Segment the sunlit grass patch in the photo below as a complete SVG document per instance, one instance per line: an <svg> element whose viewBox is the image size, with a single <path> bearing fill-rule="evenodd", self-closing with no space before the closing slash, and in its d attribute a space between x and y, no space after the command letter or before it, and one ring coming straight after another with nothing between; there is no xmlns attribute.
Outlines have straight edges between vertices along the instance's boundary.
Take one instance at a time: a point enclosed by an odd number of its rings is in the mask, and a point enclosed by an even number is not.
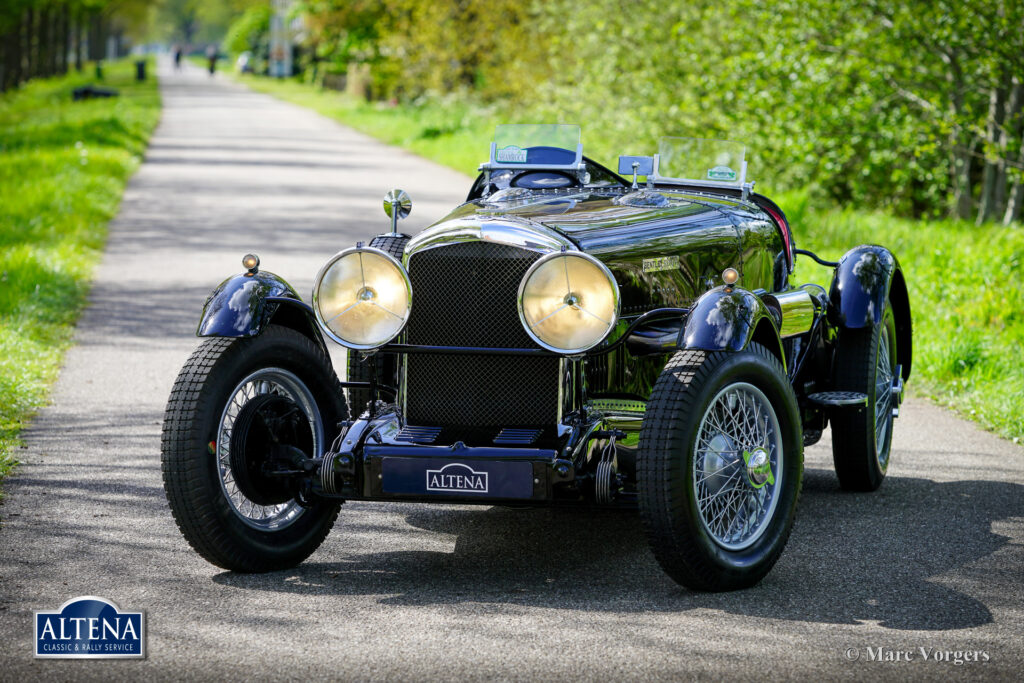
<svg viewBox="0 0 1024 683"><path fill-rule="evenodd" d="M910 387L917 393L927 395L1007 438L1021 440L1024 436L1024 268L1024 231L1018 227L981 226L958 221L918 221L853 210L805 211L791 212L797 244L834 260L850 247L866 242L888 246L897 256L906 275L912 311L914 355ZM807 259L800 259L797 279L817 281L827 286L830 272ZM786 197L781 197L781 205L787 209Z"/></svg>
<svg viewBox="0 0 1024 683"><path fill-rule="evenodd" d="M105 243L107 223L116 213L126 181L138 165L159 115L160 103L155 80L135 83L132 62L106 64L104 86L120 90L118 98L71 101L72 88L94 81L86 75L71 74L64 77L31 82L23 88L0 96L0 478L13 466L17 436L26 419L45 401L48 388L57 374L63 353L71 342L73 326L86 299L90 275Z"/></svg>

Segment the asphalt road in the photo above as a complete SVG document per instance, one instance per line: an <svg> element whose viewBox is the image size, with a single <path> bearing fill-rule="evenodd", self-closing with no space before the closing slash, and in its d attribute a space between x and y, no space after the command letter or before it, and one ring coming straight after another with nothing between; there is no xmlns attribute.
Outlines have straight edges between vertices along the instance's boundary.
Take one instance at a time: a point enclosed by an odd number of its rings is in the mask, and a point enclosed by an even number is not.
<svg viewBox="0 0 1024 683"><path fill-rule="evenodd" d="M897 424L891 473L880 492L864 495L841 493L831 466L828 439L807 450L807 476L795 531L776 569L754 590L716 595L688 593L663 575L648 552L635 514L396 504L346 503L334 532L309 561L294 570L257 576L224 573L201 560L180 537L164 500L159 471L159 434L164 405L175 375L197 341L192 335L204 297L251 250L305 293L321 263L334 251L386 228L380 199L391 186L409 190L415 204L406 228L417 231L462 199L468 178L350 131L316 115L190 69L177 75L162 71L165 112L145 162L129 185L76 340L48 406L27 430L21 468L8 483L0 517L0 680L29 679L537 679L820 678L1016 678L1024 663L1024 451L922 401L910 400ZM141 661L60 661L32 659L32 611L55 608L78 595L99 595L148 614L148 659ZM910 651L912 662L869 661L878 652ZM984 652L989 661L955 664L956 652Z"/></svg>

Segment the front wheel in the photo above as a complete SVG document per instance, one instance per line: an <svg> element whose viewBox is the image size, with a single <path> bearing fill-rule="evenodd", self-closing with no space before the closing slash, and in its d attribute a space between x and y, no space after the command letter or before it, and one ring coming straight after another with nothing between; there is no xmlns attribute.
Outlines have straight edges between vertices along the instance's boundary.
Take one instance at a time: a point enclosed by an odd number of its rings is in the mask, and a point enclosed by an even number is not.
<svg viewBox="0 0 1024 683"><path fill-rule="evenodd" d="M733 353L687 350L676 353L657 380L643 423L639 453L639 499L642 521L653 553L665 572L680 584L696 590L719 591L750 587L762 579L776 562L786 544L793 522L802 481L803 461L800 420L795 396L779 361L765 348L753 342L744 352Z"/></svg>
<svg viewBox="0 0 1024 683"><path fill-rule="evenodd" d="M173 388L166 410L162 438L162 465L165 490L176 523L189 544L209 562L226 569L245 572L262 572L292 567L304 560L321 544L337 517L339 504L326 501L303 501L288 479L270 474L266 465L273 458L323 455L347 414L341 390L328 358L313 341L292 329L271 325L257 337L244 339L205 338L183 367Z"/></svg>

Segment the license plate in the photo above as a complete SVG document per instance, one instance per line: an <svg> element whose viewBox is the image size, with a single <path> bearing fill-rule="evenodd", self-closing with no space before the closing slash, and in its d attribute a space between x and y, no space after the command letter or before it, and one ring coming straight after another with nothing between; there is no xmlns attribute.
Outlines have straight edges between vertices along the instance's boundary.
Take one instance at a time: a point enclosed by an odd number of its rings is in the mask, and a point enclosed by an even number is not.
<svg viewBox="0 0 1024 683"><path fill-rule="evenodd" d="M382 489L385 494L419 495L453 497L483 497L513 499L528 499L533 497L534 480L532 463L525 461L484 461L478 460L456 461L445 459L386 457L382 459Z"/></svg>

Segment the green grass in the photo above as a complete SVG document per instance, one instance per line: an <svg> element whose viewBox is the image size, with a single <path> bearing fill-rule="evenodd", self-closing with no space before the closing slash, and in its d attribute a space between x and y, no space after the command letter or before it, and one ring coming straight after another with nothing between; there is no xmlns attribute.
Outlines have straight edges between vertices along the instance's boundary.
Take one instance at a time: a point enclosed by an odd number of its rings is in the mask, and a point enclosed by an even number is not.
<svg viewBox="0 0 1024 683"><path fill-rule="evenodd" d="M794 225L797 245L834 260L853 245L864 243L884 244L897 255L906 276L912 311L914 354L910 387L916 394L925 395L1017 443L1024 437L1024 284L1024 231L1019 227L977 226L959 221L918 221L895 218L879 213L834 210L828 211L801 211L799 200L788 204L784 195L780 202ZM828 284L831 271L801 257L798 262L797 280Z"/></svg>
<svg viewBox="0 0 1024 683"><path fill-rule="evenodd" d="M134 64L129 60L104 65L105 86L120 90L120 97L71 102L71 89L93 81L91 72L31 82L18 90L0 95L0 478L13 467L19 431L34 411L45 402L49 386L57 375L64 352L71 342L73 327L86 299L91 274L104 246L108 221L115 215L127 179L137 167L161 110L155 78L136 84Z"/></svg>
<svg viewBox="0 0 1024 683"><path fill-rule="evenodd" d="M956 221L917 221L895 218L879 212L812 208L805 191L775 197L793 223L797 244L832 260L859 243L878 243L893 249L904 269L910 292L914 331L914 358L910 389L915 394L928 396L1003 436L1019 442L1024 434L1024 231L1019 227L978 226ZM254 76L231 76L255 89L312 109L377 138L471 175L485 158L495 123L545 118L532 112L468 103L455 97L394 106L355 101L341 94L294 81L280 81ZM831 272L805 258L800 258L796 277L799 282L817 281L827 287ZM611 166L618 150L589 130L588 155Z"/></svg>

